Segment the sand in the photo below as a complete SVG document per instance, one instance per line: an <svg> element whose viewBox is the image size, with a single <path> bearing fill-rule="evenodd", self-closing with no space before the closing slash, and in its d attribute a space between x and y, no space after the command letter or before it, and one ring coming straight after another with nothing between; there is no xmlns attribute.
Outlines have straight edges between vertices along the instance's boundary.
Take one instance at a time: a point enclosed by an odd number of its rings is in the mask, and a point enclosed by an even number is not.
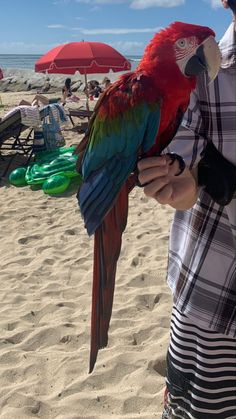
<svg viewBox="0 0 236 419"><path fill-rule="evenodd" d="M78 209L75 192L59 197L46 196L41 190L32 190L28 187L18 188L10 186L6 179L0 183L1 222L0 239L1 282L0 291L0 419L24 419L28 418L61 419L161 418L165 380L165 359L169 336L169 326L171 307L171 294L165 282L166 274L168 238L173 211L169 208L158 205L155 201L147 199L140 188L136 188L130 196L129 217L118 266L113 312L110 326L108 348L99 351L98 359L93 374L88 374L90 336L90 319L93 252L93 238L88 238ZM2 93L1 97L5 107L0 116L17 104L21 98L31 98L30 94ZM78 143L82 137L68 128L63 132L68 145Z"/></svg>

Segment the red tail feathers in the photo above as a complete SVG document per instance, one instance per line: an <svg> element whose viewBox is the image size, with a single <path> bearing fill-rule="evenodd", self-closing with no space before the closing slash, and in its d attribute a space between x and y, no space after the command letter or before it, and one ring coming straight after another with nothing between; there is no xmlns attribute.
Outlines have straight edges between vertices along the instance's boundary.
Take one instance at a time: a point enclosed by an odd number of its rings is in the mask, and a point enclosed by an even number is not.
<svg viewBox="0 0 236 419"><path fill-rule="evenodd" d="M134 187L134 182L132 178L129 178L122 188L113 207L106 216L102 224L95 233L94 250L94 264L93 281L92 304L91 327L91 339L90 362L90 367L89 372L91 373L96 362L98 350L106 346L108 341L108 331L112 310L115 282L115 278L117 263L120 254L122 239L122 235L126 226L128 214L128 197L130 190Z"/></svg>

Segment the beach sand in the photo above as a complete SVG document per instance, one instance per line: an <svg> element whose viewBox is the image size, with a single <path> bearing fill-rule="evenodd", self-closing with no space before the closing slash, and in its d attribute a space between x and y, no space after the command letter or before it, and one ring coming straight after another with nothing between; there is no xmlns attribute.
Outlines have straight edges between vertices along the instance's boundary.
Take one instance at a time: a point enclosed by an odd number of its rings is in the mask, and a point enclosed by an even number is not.
<svg viewBox="0 0 236 419"><path fill-rule="evenodd" d="M109 332L108 347L99 351L97 362L92 374L88 374L90 335L90 319L93 252L93 238L88 238L78 208L75 193L66 193L60 197L47 196L40 190L33 190L29 187L19 188L12 186L5 180L0 185L1 219L0 240L1 277L0 296L0 419L24 419L28 418L61 419L161 418L165 380L165 360L168 341L171 306L171 295L166 283L167 250L170 224L173 214L173 210L161 206L145 197L141 189L135 188L130 197L128 224L123 239L123 243L118 265L113 311ZM17 104L21 98L31 99L32 93L2 93L1 97L5 107L0 116ZM67 128L64 132L67 145L78 143L82 136Z"/></svg>

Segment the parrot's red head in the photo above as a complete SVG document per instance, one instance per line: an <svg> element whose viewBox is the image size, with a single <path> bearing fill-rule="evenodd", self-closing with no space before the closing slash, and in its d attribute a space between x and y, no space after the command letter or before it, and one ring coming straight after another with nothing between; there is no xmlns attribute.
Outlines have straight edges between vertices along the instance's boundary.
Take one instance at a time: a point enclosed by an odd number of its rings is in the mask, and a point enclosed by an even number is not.
<svg viewBox="0 0 236 419"><path fill-rule="evenodd" d="M163 76L165 80L176 78L176 82L181 79L188 79L188 84L192 85L196 83L196 78L200 73L204 71L208 74L209 80L213 80L217 74L220 66L220 52L217 44L215 40L215 34L211 28L179 22L174 22L168 27L156 34L146 48L144 54L143 58L138 67L136 72L143 71L158 77L160 84L160 76Z"/></svg>

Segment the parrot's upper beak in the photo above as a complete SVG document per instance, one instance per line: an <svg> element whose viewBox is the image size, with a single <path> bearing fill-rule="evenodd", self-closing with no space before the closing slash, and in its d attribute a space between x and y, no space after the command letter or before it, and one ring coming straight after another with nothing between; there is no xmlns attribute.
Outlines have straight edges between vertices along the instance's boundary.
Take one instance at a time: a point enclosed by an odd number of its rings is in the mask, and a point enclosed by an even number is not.
<svg viewBox="0 0 236 419"><path fill-rule="evenodd" d="M190 59L187 63L184 71L186 76L196 76L205 71L208 76L208 81L209 83L213 81L217 75L220 67L221 61L221 54L218 45L213 36L210 36L198 47L194 55Z"/></svg>

